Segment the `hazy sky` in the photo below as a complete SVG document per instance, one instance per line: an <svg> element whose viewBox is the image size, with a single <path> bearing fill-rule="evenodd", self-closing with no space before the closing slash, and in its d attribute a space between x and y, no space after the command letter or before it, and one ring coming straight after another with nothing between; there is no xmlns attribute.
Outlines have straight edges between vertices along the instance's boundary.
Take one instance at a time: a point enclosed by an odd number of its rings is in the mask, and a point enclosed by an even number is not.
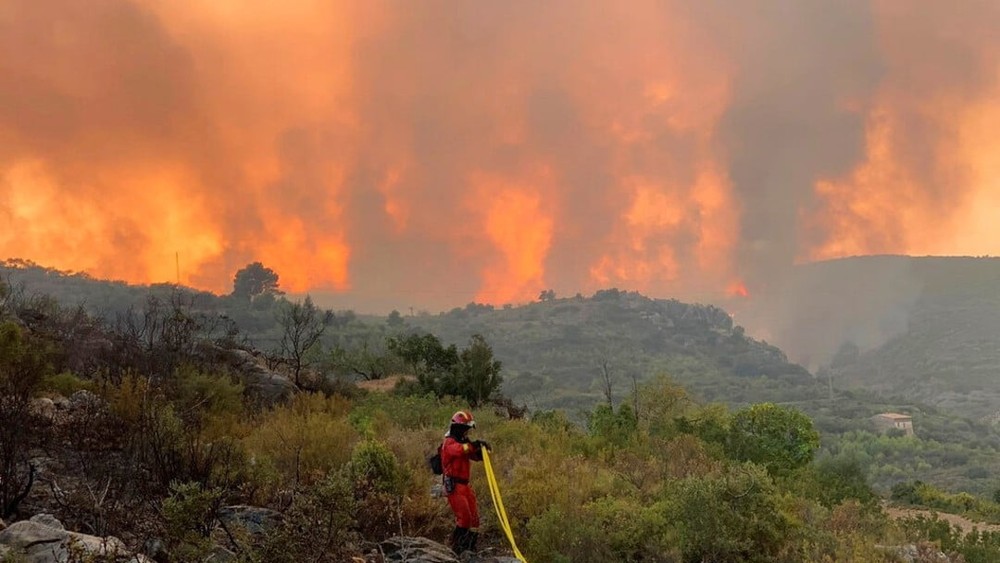
<svg viewBox="0 0 1000 563"><path fill-rule="evenodd" d="M655 296L708 297L768 288L794 262L868 253L1000 254L1000 3L992 0L677 1L469 1L3 0L0 4L0 255L135 282L174 281L176 252L183 284L228 292L234 271L256 259L277 270L286 290L336 293L357 309L392 307L442 308L478 301L498 304L531 300L548 287L562 295L614 286Z"/></svg>

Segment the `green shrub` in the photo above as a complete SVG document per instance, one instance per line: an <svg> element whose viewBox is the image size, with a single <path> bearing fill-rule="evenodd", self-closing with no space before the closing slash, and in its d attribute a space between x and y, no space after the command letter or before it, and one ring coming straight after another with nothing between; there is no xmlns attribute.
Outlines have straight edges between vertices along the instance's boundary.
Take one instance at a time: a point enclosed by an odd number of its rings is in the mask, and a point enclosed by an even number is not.
<svg viewBox="0 0 1000 563"><path fill-rule="evenodd" d="M407 475L392 452L382 443L369 440L357 444L353 452L347 470L353 485L354 497L360 512L366 516L358 525L363 537L378 540L398 534L401 526L402 497L406 481Z"/></svg>
<svg viewBox="0 0 1000 563"><path fill-rule="evenodd" d="M790 480L795 490L809 498L815 499L828 509L850 499L854 499L865 505L877 504L878 498L870 486L859 462L853 458L841 456L842 457L826 457L794 474Z"/></svg>
<svg viewBox="0 0 1000 563"><path fill-rule="evenodd" d="M616 412L610 404L601 404L589 415L588 426L591 436L599 438L617 446L621 446L634 437L638 430L638 423L633 410L628 404L621 404Z"/></svg>
<svg viewBox="0 0 1000 563"><path fill-rule="evenodd" d="M352 448L358 437L345 415L350 404L337 397L328 398L321 395L298 394L290 404L278 407L259 416L244 441L248 450L255 458L257 463L272 467L283 483L291 486L308 485L325 476L332 469L339 468L349 461Z"/></svg>
<svg viewBox="0 0 1000 563"><path fill-rule="evenodd" d="M577 562L581 563L615 561L609 545L604 542L597 524L581 513L571 509L553 506L530 519L527 526L528 538L526 545L526 553L531 560L546 561L554 563L566 563Z"/></svg>
<svg viewBox="0 0 1000 563"><path fill-rule="evenodd" d="M218 516L222 493L219 489L206 488L198 483L173 483L170 488L170 495L163 501L162 506L167 543L173 557L182 561L192 561L204 559L211 551L212 545L210 535Z"/></svg>
<svg viewBox="0 0 1000 563"><path fill-rule="evenodd" d="M772 481L764 469L751 463L732 467L722 475L694 477L681 480L666 488L663 495L665 520L670 523L677 537L685 561L773 561L785 546L792 524L779 506Z"/></svg>
<svg viewBox="0 0 1000 563"><path fill-rule="evenodd" d="M77 392L83 390L93 391L95 387L94 382L77 376L69 372L60 372L62 373L48 375L43 380L40 387L42 391L68 397Z"/></svg>
<svg viewBox="0 0 1000 563"><path fill-rule="evenodd" d="M358 550L357 518L359 514L350 477L345 468L330 472L314 485L300 489L294 497L291 506L286 510L279 526L268 532L251 559L255 562L266 563L296 563L302 561L346 561Z"/></svg>
<svg viewBox="0 0 1000 563"><path fill-rule="evenodd" d="M735 413L730 422L730 428L727 444L727 451L734 459L753 462L765 466L772 475L785 474L809 463L819 445L819 435L810 419L799 411L783 407L770 403L754 404Z"/></svg>

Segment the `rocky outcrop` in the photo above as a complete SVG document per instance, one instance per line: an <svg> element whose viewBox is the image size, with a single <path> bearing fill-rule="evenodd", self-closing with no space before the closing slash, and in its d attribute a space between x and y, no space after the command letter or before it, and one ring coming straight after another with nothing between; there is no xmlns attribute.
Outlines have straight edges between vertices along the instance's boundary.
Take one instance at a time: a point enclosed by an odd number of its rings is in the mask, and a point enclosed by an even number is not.
<svg viewBox="0 0 1000 563"><path fill-rule="evenodd" d="M957 561L964 561L964 559L954 559L940 550L936 545L926 542L922 542L918 544L910 544L898 546L882 546L882 549L890 553L903 563L957 563Z"/></svg>
<svg viewBox="0 0 1000 563"><path fill-rule="evenodd" d="M383 541L376 546L366 560L370 562L385 563L509 563L521 563L515 557L491 555L487 550L474 554L467 551L458 557L450 548L444 545L423 537L406 537L396 536Z"/></svg>
<svg viewBox="0 0 1000 563"><path fill-rule="evenodd" d="M78 411L93 410L100 409L106 404L102 399L92 392L87 390L79 390L72 394L68 400L70 410Z"/></svg>
<svg viewBox="0 0 1000 563"><path fill-rule="evenodd" d="M55 403L51 398L44 397L42 398L38 398L33 400L30 407L31 413L45 420L50 422L55 419L57 410Z"/></svg>
<svg viewBox="0 0 1000 563"><path fill-rule="evenodd" d="M282 517L281 513L270 509L245 505L234 505L221 508L219 514L219 520L227 527L238 526L252 534L261 534L268 531L280 522Z"/></svg>
<svg viewBox="0 0 1000 563"><path fill-rule="evenodd" d="M296 386L286 377L266 367L263 360L256 355L246 350L238 349L227 349L206 341L200 344L195 354L215 364L224 366L239 377L249 393L256 397L265 405L272 405L288 401L297 391Z"/></svg>
<svg viewBox="0 0 1000 563"><path fill-rule="evenodd" d="M114 556L131 563L150 563L148 559L141 555L133 555L119 539L112 537L105 538L67 531L59 521L50 515L42 514L33 517L29 520L16 522L0 531L0 555L6 550L6 555L27 563L65 563L74 554L81 556Z"/></svg>
<svg viewBox="0 0 1000 563"><path fill-rule="evenodd" d="M226 548L216 545L212 550L203 563L227 563L238 560L236 554Z"/></svg>
<svg viewBox="0 0 1000 563"><path fill-rule="evenodd" d="M454 552L444 545L422 537L392 537L378 544L377 552L381 557L381 561L387 562L428 563L460 563Z"/></svg>

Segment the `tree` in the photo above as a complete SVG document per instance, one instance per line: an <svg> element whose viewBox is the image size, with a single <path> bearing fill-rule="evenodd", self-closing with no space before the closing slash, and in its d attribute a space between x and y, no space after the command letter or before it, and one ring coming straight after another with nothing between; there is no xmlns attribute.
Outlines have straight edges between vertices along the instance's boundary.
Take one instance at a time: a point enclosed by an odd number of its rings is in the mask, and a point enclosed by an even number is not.
<svg viewBox="0 0 1000 563"><path fill-rule="evenodd" d="M627 403L622 404L616 413L611 403L598 405L588 418L588 430L592 436L603 438L614 444L623 445L638 432L638 422L632 407Z"/></svg>
<svg viewBox="0 0 1000 563"><path fill-rule="evenodd" d="M492 348L482 335L472 335L468 347L459 352L453 344L446 348L436 336L428 334L411 334L387 339L389 350L405 362L408 368L416 375L420 387L441 397L449 395L466 399L472 407L476 407L494 398L502 383L501 362L494 358Z"/></svg>
<svg viewBox="0 0 1000 563"><path fill-rule="evenodd" d="M459 354L456 347L452 345L445 347L437 336L428 333L424 334L409 334L387 339L388 350L403 360L413 375L417 376L419 382L423 385L427 383L429 379L436 379L442 375L453 372L460 361Z"/></svg>
<svg viewBox="0 0 1000 563"><path fill-rule="evenodd" d="M544 290L539 294L539 301L545 302L554 300L556 297L554 290L550 289Z"/></svg>
<svg viewBox="0 0 1000 563"><path fill-rule="evenodd" d="M276 295L284 294L278 288L279 275L271 269L266 267L260 262L253 262L237 272L234 278L234 287L232 295L247 301L253 301L256 297L267 294Z"/></svg>
<svg viewBox="0 0 1000 563"><path fill-rule="evenodd" d="M391 327L399 327L405 324L405 322L398 310L394 310L390 312L387 318L387 325Z"/></svg>
<svg viewBox="0 0 1000 563"><path fill-rule="evenodd" d="M30 408L33 396L40 387L49 367L42 344L32 339L17 325L11 322L0 323L0 518L7 518L17 511L18 505L27 495L33 482L34 470L28 462L28 451L41 423Z"/></svg>
<svg viewBox="0 0 1000 563"><path fill-rule="evenodd" d="M736 561L757 562L782 560L778 555L787 544L787 537L795 530L793 521L781 507L780 498L770 477L760 467L736 465L725 469L721 476L709 475L693 476L672 482L667 484L665 510L663 516L673 529L666 532L675 538L681 550L683 561Z"/></svg>
<svg viewBox="0 0 1000 563"><path fill-rule="evenodd" d="M755 462L767 468L771 474L785 474L809 463L819 445L819 435L809 417L794 409L786 408L770 403L754 404L737 412L731 420L727 444L730 455L736 459Z"/></svg>
<svg viewBox="0 0 1000 563"><path fill-rule="evenodd" d="M494 358L492 349L483 336L476 334L471 337L469 346L460 352L456 363L447 372L435 371L429 372L421 382L422 386L434 392L439 396L449 395L463 398L474 408L492 399L499 390L502 382L501 371L502 363ZM444 349L446 354L454 348Z"/></svg>
<svg viewBox="0 0 1000 563"><path fill-rule="evenodd" d="M365 380L376 380L381 379L402 368L400 359L391 348L387 349L387 339L365 337L360 344L348 347L337 346L331 351L330 362L333 368L339 372L345 372Z"/></svg>
<svg viewBox="0 0 1000 563"><path fill-rule="evenodd" d="M278 322L282 329L282 338L280 344L281 357L288 363L292 370L293 380L296 385L301 387L301 374L310 364L307 355L319 341L326 329L333 320L333 311L322 311L313 304L311 297L307 296L302 302L284 301L279 309L278 316Z"/></svg>
<svg viewBox="0 0 1000 563"><path fill-rule="evenodd" d="M489 400L500 388L502 381L501 371L502 363L494 358L492 348L482 335L476 334L471 337L469 346L461 352L458 368L458 384L457 395L466 398L472 407L476 407Z"/></svg>
<svg viewBox="0 0 1000 563"><path fill-rule="evenodd" d="M614 378L609 358L606 356L602 356L600 360L601 376L601 389L606 399L609 406L613 407L613 388Z"/></svg>

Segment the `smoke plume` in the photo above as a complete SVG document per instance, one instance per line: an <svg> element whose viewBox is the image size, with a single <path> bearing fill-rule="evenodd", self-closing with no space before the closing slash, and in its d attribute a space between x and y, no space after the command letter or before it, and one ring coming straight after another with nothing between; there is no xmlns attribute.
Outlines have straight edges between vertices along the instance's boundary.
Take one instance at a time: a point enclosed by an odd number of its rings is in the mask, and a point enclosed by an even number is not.
<svg viewBox="0 0 1000 563"><path fill-rule="evenodd" d="M333 292L358 308L449 307L473 300L498 304L530 300L549 287L561 295L611 286L692 298L773 291L794 262L866 253L997 253L1000 159L999 11L994 2L939 3L856 0L826 3L647 0L625 3L559 0L551 2L397 2L125 0L5 0L0 9L0 255L135 282L174 281L179 256L181 283L228 292L234 271L256 259L277 271L286 290Z"/></svg>

